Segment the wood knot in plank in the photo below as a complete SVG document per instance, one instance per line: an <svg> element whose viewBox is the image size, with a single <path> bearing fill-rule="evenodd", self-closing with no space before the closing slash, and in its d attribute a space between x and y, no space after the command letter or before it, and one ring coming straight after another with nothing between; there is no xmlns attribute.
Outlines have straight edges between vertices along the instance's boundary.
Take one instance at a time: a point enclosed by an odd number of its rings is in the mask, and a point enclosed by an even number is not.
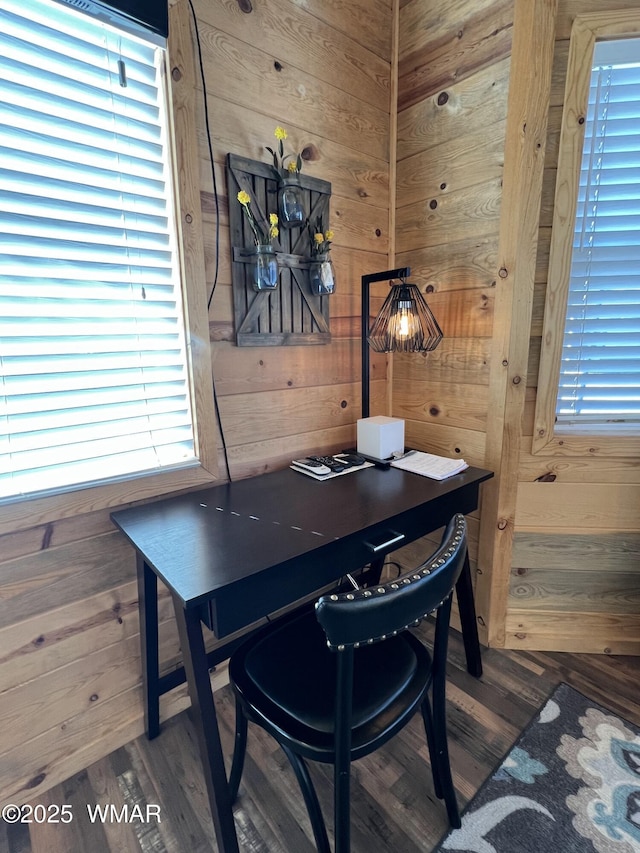
<svg viewBox="0 0 640 853"><path fill-rule="evenodd" d="M45 550L49 547L53 536L54 528L52 523L48 523L45 527L41 543L41 550Z"/></svg>
<svg viewBox="0 0 640 853"><path fill-rule="evenodd" d="M304 146L301 152L301 157L305 162L309 162L316 161L320 159L320 155L318 149L314 144L311 143L305 146Z"/></svg>
<svg viewBox="0 0 640 853"><path fill-rule="evenodd" d="M26 789L32 789L38 787L46 778L46 772L41 772L28 781L25 786Z"/></svg>

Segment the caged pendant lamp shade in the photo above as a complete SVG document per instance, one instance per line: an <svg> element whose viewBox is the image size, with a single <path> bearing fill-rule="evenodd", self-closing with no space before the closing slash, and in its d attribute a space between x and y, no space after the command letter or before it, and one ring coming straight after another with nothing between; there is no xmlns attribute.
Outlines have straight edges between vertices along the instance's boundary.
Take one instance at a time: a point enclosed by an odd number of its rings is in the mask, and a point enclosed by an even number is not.
<svg viewBox="0 0 640 853"><path fill-rule="evenodd" d="M368 341L372 349L377 352L429 352L435 349L442 339L443 334L436 320L416 285L403 282L393 285L379 313L375 319L368 333Z"/></svg>
<svg viewBox="0 0 640 853"><path fill-rule="evenodd" d="M406 279L410 274L410 268L406 267L362 276L362 418L369 418L369 383L370 371L368 346L377 352L429 352L435 349L442 339L443 334L436 320L416 285L407 283ZM389 280L391 289L380 311L369 328L370 290L371 283ZM394 279L400 282L394 284Z"/></svg>

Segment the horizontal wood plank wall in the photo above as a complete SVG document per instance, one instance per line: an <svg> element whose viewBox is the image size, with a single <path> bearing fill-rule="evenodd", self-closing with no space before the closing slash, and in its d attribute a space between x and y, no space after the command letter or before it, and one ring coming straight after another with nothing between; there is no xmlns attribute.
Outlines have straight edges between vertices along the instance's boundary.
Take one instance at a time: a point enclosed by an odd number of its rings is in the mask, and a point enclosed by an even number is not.
<svg viewBox="0 0 640 853"><path fill-rule="evenodd" d="M344 18L319 0L300 5L288 0L270 0L244 15L234 0L218 0L213 3L196 3L205 52L204 69L220 212L220 265L209 317L213 350L213 367L231 478L243 477L280 467L292 458L323 449L341 449L355 442L355 423L360 411L359 353L360 275L388 267L389 239L389 176L391 69L391 1L349 3ZM227 152L267 161L265 146L274 144L273 131L278 124L287 130L286 150L302 152L304 173L332 182L330 225L334 232L332 252L337 278L336 292L330 299L330 346L237 348L234 341L227 215L228 203L223 164ZM216 218L207 139L203 129L201 143L207 267L213 286L216 254ZM386 358L372 358L372 410L385 409Z"/></svg>
<svg viewBox="0 0 640 853"><path fill-rule="evenodd" d="M520 452L513 555L506 626L506 645L512 648L550 649L640 655L640 459L608 458L601 456L531 454L531 447L554 196L569 43L573 20L577 14L638 7L627 0L559 0L551 91L532 318L527 394Z"/></svg>
<svg viewBox="0 0 640 853"><path fill-rule="evenodd" d="M490 624L480 624L485 640L511 647L640 654L640 633L637 616L640 597L639 523L640 509L640 459L532 455L531 448L559 139L571 24L577 13L635 7L627 0L558 0L554 41L550 31L535 56L554 50L549 88L544 176L539 197L528 197L529 207L541 206L537 235L518 247L523 257L536 256L533 286L517 278L509 312L495 297L503 259L498 259L498 235L517 215L518 195L511 199L501 191L506 123L515 119L507 113L507 87L519 85L513 78L515 57L510 57L510 31L515 3L490 2L450 4L437 0L407 0L401 4L399 86L397 205L397 262L413 268L444 331L443 344L430 356L394 358L393 413L406 419L409 443L496 469L502 477L484 489L492 498L482 508L479 542L481 561L477 590L480 618L487 612ZM526 392L517 391L517 405L506 404L496 356L518 322L518 340L513 342L519 363L526 354L520 325L530 315ZM520 99L524 111L535 108L533 97ZM498 488L501 496L493 500L492 490Z"/></svg>
<svg viewBox="0 0 640 853"><path fill-rule="evenodd" d="M404 418L408 445L453 457L462 457L472 465L485 466L490 395L490 368L493 336L503 334L494 321L508 89L510 78L513 0L469 0L452 4L447 0L408 0L400 8L400 35L396 215L396 262L410 268L445 334L437 350L427 356L393 356L393 415ZM475 569L478 549L478 517L474 517L470 552Z"/></svg>
<svg viewBox="0 0 640 853"><path fill-rule="evenodd" d="M242 13L236 0L194 0L201 44L220 216L219 233L204 115L203 87L191 42L193 27L187 0L172 3L171 34L194 59L194 84L208 290L215 289L209 316L213 366L232 476L238 478L281 466L293 456L317 449L346 447L355 441L355 421L360 411L359 352L360 275L388 267L389 229L389 154L392 0L355 0L343 5L319 0L262 0L249 15ZM143 731L134 555L103 510L34 527L0 537L0 803L27 801L139 735ZM237 348L233 343L228 204L223 165L227 152L263 160L277 124L286 127L292 147L303 152L304 172L332 182L331 225L335 232L333 254L338 278L337 293L331 297L331 345L309 347ZM162 655L167 670L177 665L179 647L168 594L163 590L160 605ZM386 360L372 359L373 405L380 408L385 404ZM189 705L184 687L162 699L162 716L167 717ZM174 79L180 79L185 69L174 69ZM224 667L212 677L224 681ZM220 470L226 472L221 451Z"/></svg>

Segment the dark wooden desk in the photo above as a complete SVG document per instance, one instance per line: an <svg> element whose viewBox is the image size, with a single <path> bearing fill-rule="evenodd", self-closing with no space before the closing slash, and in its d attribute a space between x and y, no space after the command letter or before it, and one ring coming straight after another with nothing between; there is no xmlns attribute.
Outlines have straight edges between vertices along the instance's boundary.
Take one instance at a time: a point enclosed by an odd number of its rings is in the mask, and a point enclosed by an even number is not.
<svg viewBox="0 0 640 853"><path fill-rule="evenodd" d="M288 469L112 513L112 519L136 549L137 557L146 730L150 739L159 733L159 697L187 679L199 740L204 772L219 848L222 853L237 853L238 848L209 675L210 667L227 658L238 641L225 644L207 655L202 630L202 622L222 638L368 564L379 567L386 554L446 524L455 512L468 513L478 508L479 484L493 476L489 471L472 468L441 482L392 468L385 471L369 467L322 483ZM185 667L159 677L157 589L158 576L172 593ZM478 677L482 670L468 558L456 589L469 671Z"/></svg>

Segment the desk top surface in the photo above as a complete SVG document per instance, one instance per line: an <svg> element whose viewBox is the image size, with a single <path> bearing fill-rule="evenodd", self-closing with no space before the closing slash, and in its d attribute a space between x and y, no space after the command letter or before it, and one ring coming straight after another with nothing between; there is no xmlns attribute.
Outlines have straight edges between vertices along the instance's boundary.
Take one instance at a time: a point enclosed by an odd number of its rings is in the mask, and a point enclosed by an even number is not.
<svg viewBox="0 0 640 853"><path fill-rule="evenodd" d="M397 469L367 468L325 481L318 481L287 468L279 471L202 490L111 513L112 519L155 572L189 606L211 597L216 590L353 534L366 532L369 528L467 487L473 487L493 476L491 472L472 467L441 482Z"/></svg>

